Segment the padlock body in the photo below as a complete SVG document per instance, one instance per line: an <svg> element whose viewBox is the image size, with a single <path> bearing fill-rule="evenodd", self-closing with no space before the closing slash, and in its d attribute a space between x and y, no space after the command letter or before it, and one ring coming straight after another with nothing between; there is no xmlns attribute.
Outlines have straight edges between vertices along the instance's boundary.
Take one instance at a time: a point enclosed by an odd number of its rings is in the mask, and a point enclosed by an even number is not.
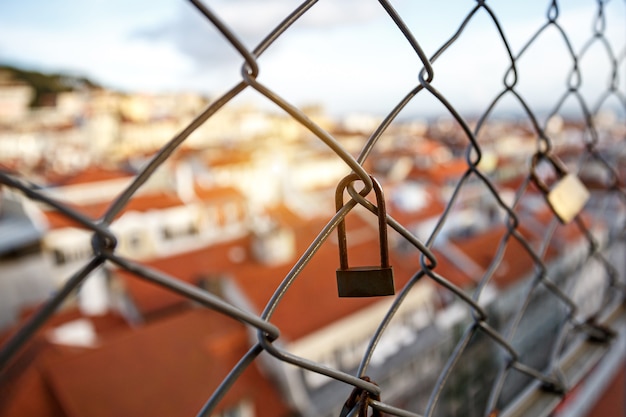
<svg viewBox="0 0 626 417"><path fill-rule="evenodd" d="M590 196L589 192L576 175L569 173L559 180L552 188L547 195L548 202L553 211L562 223L566 224L572 221L578 215L585 205Z"/></svg>
<svg viewBox="0 0 626 417"><path fill-rule="evenodd" d="M394 295L395 292L392 267L368 266L361 266L344 269L336 269L338 293L339 297L370 297Z"/></svg>

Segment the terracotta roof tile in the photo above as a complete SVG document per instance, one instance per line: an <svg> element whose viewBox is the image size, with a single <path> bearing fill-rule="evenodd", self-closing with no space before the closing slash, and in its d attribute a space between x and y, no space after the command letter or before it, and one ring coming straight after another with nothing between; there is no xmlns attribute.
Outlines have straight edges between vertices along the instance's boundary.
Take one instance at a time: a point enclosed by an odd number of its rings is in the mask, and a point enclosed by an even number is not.
<svg viewBox="0 0 626 417"><path fill-rule="evenodd" d="M334 233L320 248L289 289L270 320L280 327L286 339L295 340L358 310L376 301L378 299L340 299L337 294L336 271L339 265L338 250ZM184 281L195 284L198 277L203 274L221 275L234 280L252 304L255 313L261 313L278 286L291 270L292 263L274 266L260 264L250 257L250 240L246 238L231 242L199 250L145 263ZM348 235L349 262L351 266L376 264L379 258L378 231L358 216L349 216L347 224L352 233ZM154 284L149 283L120 270L119 275L123 278L132 297L141 312L149 314L185 301L182 297L171 293ZM296 254L301 255L325 223L323 219L301 224L296 230ZM412 275L414 271L398 266L396 273L396 289L400 289ZM229 254L234 248L246 251L246 260L240 263L229 260Z"/></svg>
<svg viewBox="0 0 626 417"><path fill-rule="evenodd" d="M204 201L210 202L212 201L235 200L244 200L245 196L237 189L233 187L213 187L207 188L202 186L198 184L194 184L194 191L198 199Z"/></svg>
<svg viewBox="0 0 626 417"><path fill-rule="evenodd" d="M97 348L71 348L50 344L42 334L31 340L18 356L16 372L9 370L2 375L2 384L9 383L10 389L0 391L0 414L8 417L29 415L46 417L111 416L130 416L147 415L154 416L195 415L214 390L249 347L245 326L207 309L188 309L183 312L148 325L122 331L101 339ZM217 411L228 408L244 400L250 400L255 407L255 415L261 417L273 417L287 414L287 409L273 385L267 381L254 365L248 368L220 404Z"/></svg>
<svg viewBox="0 0 626 417"><path fill-rule="evenodd" d="M123 213L131 211L145 212L152 210L164 209L183 205L182 200L176 195L172 193L162 192L156 192L147 194L137 194L130 200L126 206L116 217L120 217ZM103 202L105 203L83 204L85 205L65 204L70 208L82 214L95 221L103 216L109 208L112 202ZM48 222L48 228L55 229L65 227L84 227L58 211L47 210L43 212Z"/></svg>
<svg viewBox="0 0 626 417"><path fill-rule="evenodd" d="M520 214L520 222L525 225L526 230L533 235L534 239L539 242L545 238L546 231L551 222L555 221L556 226L548 244L551 249L559 253L564 253L571 245L576 244L582 239L586 238L583 232L576 222L571 222L567 224L563 224L556 220L556 216L547 205L532 213L525 212ZM593 224L596 227L603 227L603 222L598 219L591 220L590 215L583 211L580 215L584 224L589 225Z"/></svg>
<svg viewBox="0 0 626 417"><path fill-rule="evenodd" d="M463 159L453 159L453 160L438 164L425 169L414 167L409 174L409 178L417 180L425 180L432 181L433 183L442 185L448 182L453 181L457 182L466 171L468 171L468 167L467 162Z"/></svg>
<svg viewBox="0 0 626 417"><path fill-rule="evenodd" d="M228 151L220 148L220 152L212 154L208 153L205 156L204 161L211 167L216 167L232 165L243 164L248 164L254 161L251 152L236 150L232 150Z"/></svg>
<svg viewBox="0 0 626 417"><path fill-rule="evenodd" d="M116 179L126 179L130 182L134 176L134 173L119 169L112 169L100 167L95 165L91 165L82 170L68 175L50 174L48 180L56 186L65 186L92 183Z"/></svg>
<svg viewBox="0 0 626 417"><path fill-rule="evenodd" d="M267 209L267 212L270 217L277 220L277 222L284 226L295 228L302 227L307 221L292 210L288 207L282 204L278 204Z"/></svg>
<svg viewBox="0 0 626 417"><path fill-rule="evenodd" d="M536 264L531 256L519 240L509 235L501 260L492 277L492 282L500 287L506 287L515 283L532 272ZM506 226L495 226L485 232L468 238L457 239L451 239L451 243L466 254L470 259L484 271L488 270L497 253L502 240L506 232ZM526 240L532 243L534 236L525 229L520 227L518 231ZM551 259L557 254L553 248L548 248L545 259ZM474 277L475 280L482 277Z"/></svg>
<svg viewBox="0 0 626 417"><path fill-rule="evenodd" d="M225 320L223 316L205 309L193 309L186 312L131 331L99 348L94 349L46 364L45 375L68 417L89 416L95 417L148 415L154 416L195 415L225 376L247 350L246 332L245 327L233 320ZM217 411L231 407L244 399L251 399L254 404L264 404L255 410L255 415L267 417L285 415L286 409L273 386L264 379L254 366L250 366L221 402Z"/></svg>
<svg viewBox="0 0 626 417"><path fill-rule="evenodd" d="M66 357L84 352L85 348L70 347L55 345L48 341L46 335L48 331L65 323L85 317L76 309L70 308L59 311L49 318L34 336L17 354L6 370L0 376L0 385L8 388L0 390L0 415L7 417L35 416L48 417L59 417L66 416L42 371L49 362L54 362ZM99 316L92 316L88 317L98 336L99 340L104 340L113 335L118 335L130 329L122 318L112 313ZM0 345L4 344L9 337L17 331L35 310L34 308L23 311L19 323L10 330L0 336Z"/></svg>
<svg viewBox="0 0 626 417"><path fill-rule="evenodd" d="M210 275L217 276L228 273L236 267L229 254L234 250L248 248L250 244L249 236L232 241L174 255L143 262L148 267L161 271L185 282L197 285L199 278ZM169 308L181 303L186 302L186 298L165 289L158 285L144 280L125 270L120 270L115 273L123 280L127 289L139 311L144 314L151 314L163 309Z"/></svg>
<svg viewBox="0 0 626 417"><path fill-rule="evenodd" d="M51 352L47 352L50 346L41 335L36 335L18 354L12 363L0 376L0 414L4 417L21 417L26 416L49 417L65 417L60 405L46 383L38 365L44 361Z"/></svg>

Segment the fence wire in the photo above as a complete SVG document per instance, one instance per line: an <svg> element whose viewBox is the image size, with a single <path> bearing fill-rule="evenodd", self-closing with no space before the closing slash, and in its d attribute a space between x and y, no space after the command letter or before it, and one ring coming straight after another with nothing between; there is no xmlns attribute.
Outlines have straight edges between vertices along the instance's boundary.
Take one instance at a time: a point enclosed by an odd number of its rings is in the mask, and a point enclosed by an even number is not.
<svg viewBox="0 0 626 417"><path fill-rule="evenodd" d="M606 179L601 191L614 198L618 212L625 213L626 197L618 156L607 153L598 120L599 113L608 101L617 102L621 112L626 110L626 98L620 74L624 72L626 45L614 46L607 35L607 1L597 0L588 39L578 51L560 21L560 2L554 0L548 4L544 22L518 51L513 50L497 14L485 0L477 1L453 34L431 57L426 55L411 29L388 1L380 0L379 4L409 43L420 63L416 70L418 82L389 112L355 158L327 131L308 118L306 114L257 78L260 70L259 59L297 21L309 11L316 1L305 1L288 15L252 50L246 48L238 35L210 8L198 0L189 1L226 39L242 58L241 80L226 93L214 101L155 155L134 180L111 204L100 220L93 221L63 202L49 197L35 185L9 172L0 172L0 183L19 191L32 200L41 202L93 232L92 244L94 256L76 273L7 341L0 352L0 369L4 369L25 344L75 290L98 268L105 264L111 264L216 311L240 321L257 331L257 340L210 397L198 415L209 416L244 371L264 352L280 360L342 382L355 388L354 401L345 405L341 416L365 415L364 407L368 406L376 413L408 417L433 416L446 400L445 392L463 357L480 338L506 358L502 367L479 388L487 393L482 415L494 415L513 398L506 391L506 380L521 377L538 382L541 387L560 396L573 388L563 377L558 365L572 337L582 334L599 341L609 341L614 331L602 325L602 319L625 300L625 284L606 248L624 239L624 224L613 224L608 241L598 241L592 230L596 220L583 214L577 216L573 222L588 244L580 264L596 263L601 266L605 288L602 301L596 311L583 317L578 314L579 307L566 286L551 277L546 255L560 222L554 215L540 243L530 242L522 231L525 219L520 217L518 206L529 190L539 187L535 164L528 160L528 170L511 201L503 196L494 181L481 168L484 151L480 138L499 103L511 98L518 103L536 138L536 160L550 163L554 158L554 142L547 128L548 121L563 111L566 102L574 102L581 117L579 151L575 173L592 164L600 166ZM116 254L117 238L109 226L140 188L191 134L242 92L251 89L265 97L307 129L336 154L360 181L348 187L351 198L322 229L280 284L260 315L243 311L209 292ZM397 295L370 341L356 373L352 374L297 356L281 347L281 330L272 323L272 316L286 294L318 250L349 212L359 205L377 215L378 208L365 198L374 185L364 164L388 128L413 99L427 94L441 103L462 130L467 168L453 188L446 206L429 237L423 242L390 215L386 222L421 253L420 267ZM386 402L384 389L366 377L372 356L381 338L411 289L421 280L431 280L471 310L471 319L463 329L434 386L425 410L403 409ZM510 67L502 76L502 87L475 122L470 122L436 86L437 63L462 37L467 26L479 13L487 17L496 29L498 40L506 50ZM462 193L470 184L479 184L486 188L505 215L503 234L496 252L474 290L469 294L440 272L440 265L447 261L434 253L433 249ZM568 53L570 69L563 82L563 92L545 118L541 118L519 91L519 65L529 50L541 41L546 31L556 31ZM478 301L492 279L513 241L533 261L533 278L506 328L494 324L488 311ZM552 344L534 347L550 351L548 365L537 367L527 363L513 343L521 322L538 297L545 303L557 303L564 313L556 331L558 336ZM584 75L581 64L597 44L611 65L605 88L592 103L582 93Z"/></svg>

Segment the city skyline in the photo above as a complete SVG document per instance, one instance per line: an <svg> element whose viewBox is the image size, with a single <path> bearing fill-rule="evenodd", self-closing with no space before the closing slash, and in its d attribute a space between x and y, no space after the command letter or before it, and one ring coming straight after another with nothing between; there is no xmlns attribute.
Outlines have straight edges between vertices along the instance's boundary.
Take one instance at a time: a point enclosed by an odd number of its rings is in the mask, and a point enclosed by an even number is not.
<svg viewBox="0 0 626 417"><path fill-rule="evenodd" d="M74 0L51 4L39 1L3 4L0 8L0 62L42 71L61 71L88 77L109 88L131 91L156 92L190 90L216 96L229 89L240 80L241 57L190 4L161 1L124 3L106 2L83 4ZM318 2L259 58L259 81L295 105L322 104L332 114L366 113L387 114L418 82L417 77L422 65L409 43L378 3L344 3ZM503 77L510 64L504 47L488 14L482 9L472 19L460 40L434 63L435 77L433 84L461 111L474 112L485 109L503 88ZM566 79L572 65L563 40L555 29L549 28L542 36L541 47L532 46L518 62L519 83L516 88L532 107L546 112L567 90ZM432 56L454 33L474 6L471 2L425 5L404 1L393 3L427 56ZM260 3L246 0L234 2L216 1L207 4L241 39L247 48L253 49L274 26L297 6L297 2L282 0ZM496 1L487 3L505 28L504 33L515 56L546 20L548 2L536 1L518 6ZM560 7L559 21L576 53L593 34L592 3L576 1ZM582 79L581 92L602 91L610 80L610 61L600 47L592 47L580 63L581 72L594 72ZM414 99L406 112L430 116L444 108L425 92ZM610 3L605 18L611 20L624 13L624 4ZM623 42L609 20L606 35L616 46L615 55ZM274 106L252 90L242 95L267 107ZM520 105L507 97L499 107L506 111L520 111ZM475 59L485 49L494 51L491 55ZM561 65L540 65L548 58Z"/></svg>

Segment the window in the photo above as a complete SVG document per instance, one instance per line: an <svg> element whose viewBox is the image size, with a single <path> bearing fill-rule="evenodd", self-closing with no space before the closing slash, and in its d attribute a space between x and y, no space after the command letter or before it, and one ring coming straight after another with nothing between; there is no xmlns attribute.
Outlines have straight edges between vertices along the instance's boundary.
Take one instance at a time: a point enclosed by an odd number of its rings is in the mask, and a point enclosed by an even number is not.
<svg viewBox="0 0 626 417"><path fill-rule="evenodd" d="M141 236L139 232L134 232L129 234L128 239L128 247L131 249L139 249L141 245L141 240L142 242Z"/></svg>
<svg viewBox="0 0 626 417"><path fill-rule="evenodd" d="M62 265L66 263L66 259L65 255L62 251L58 249L54 249L53 252L54 260L56 265Z"/></svg>
<svg viewBox="0 0 626 417"><path fill-rule="evenodd" d="M4 253L4 254L0 255L0 259L9 260L14 260L31 255L38 253L40 250L40 243L41 242L37 241L32 243L16 248Z"/></svg>
<svg viewBox="0 0 626 417"><path fill-rule="evenodd" d="M162 235L165 240L170 240L182 237L189 236L193 236L198 234L199 230L197 226L193 222L189 222L184 224L164 226L161 232Z"/></svg>
<svg viewBox="0 0 626 417"><path fill-rule="evenodd" d="M93 250L87 246L83 247L57 248L53 249L52 252L54 260L55 265L63 265L67 263L70 263L84 260L88 258L93 255Z"/></svg>

